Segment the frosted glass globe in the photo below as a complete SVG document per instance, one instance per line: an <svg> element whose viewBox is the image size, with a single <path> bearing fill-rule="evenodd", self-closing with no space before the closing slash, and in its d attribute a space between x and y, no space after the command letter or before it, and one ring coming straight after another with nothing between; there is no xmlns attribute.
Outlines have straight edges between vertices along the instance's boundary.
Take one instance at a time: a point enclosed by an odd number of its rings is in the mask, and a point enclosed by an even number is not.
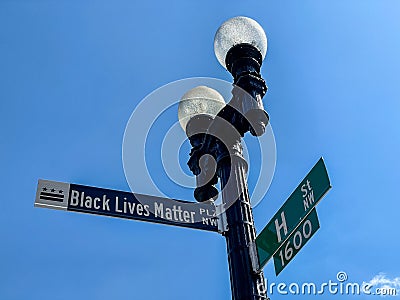
<svg viewBox="0 0 400 300"><path fill-rule="evenodd" d="M228 51L234 46L240 44L250 44L259 50L264 60L267 50L267 37L262 27L254 20L247 17L239 16L230 19L224 22L217 31L214 40L214 52L220 64L226 69L225 60Z"/></svg>
<svg viewBox="0 0 400 300"><path fill-rule="evenodd" d="M211 116L213 119L217 114L225 105L224 99L220 93L213 89L206 86L199 86L190 90L183 95L180 101L178 108L178 118L181 126L186 132L186 127L189 120L193 117L202 114Z"/></svg>

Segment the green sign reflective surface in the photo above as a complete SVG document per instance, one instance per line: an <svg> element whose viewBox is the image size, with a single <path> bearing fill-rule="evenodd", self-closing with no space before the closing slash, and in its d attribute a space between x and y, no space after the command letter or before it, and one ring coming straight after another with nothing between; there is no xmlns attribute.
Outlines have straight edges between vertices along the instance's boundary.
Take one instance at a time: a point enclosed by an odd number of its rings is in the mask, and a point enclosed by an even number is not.
<svg viewBox="0 0 400 300"><path fill-rule="evenodd" d="M309 214L289 236L284 243L282 243L273 257L274 258L275 272L277 276L280 273L294 257L320 227L315 207Z"/></svg>
<svg viewBox="0 0 400 300"><path fill-rule="evenodd" d="M327 192L331 187L324 161L321 157L320 159L289 197L267 225L257 237L256 242L259 260L260 269L262 268L299 224L311 211Z"/></svg>

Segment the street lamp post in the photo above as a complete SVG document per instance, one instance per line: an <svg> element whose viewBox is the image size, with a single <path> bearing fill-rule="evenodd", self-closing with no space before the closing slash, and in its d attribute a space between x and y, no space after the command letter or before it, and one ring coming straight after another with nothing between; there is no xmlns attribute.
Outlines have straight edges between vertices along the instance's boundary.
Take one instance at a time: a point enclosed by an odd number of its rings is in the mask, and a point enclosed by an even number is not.
<svg viewBox="0 0 400 300"><path fill-rule="evenodd" d="M256 234L246 177L248 169L243 153L241 139L247 131L256 136L261 136L265 131L268 121L268 116L263 107L262 98L266 92L267 88L260 74L260 68L266 53L267 41L264 31L258 23L251 19L244 17L235 17L223 23L216 33L214 45L217 58L222 65L233 75L234 83L231 102L224 106L216 93L210 92L206 98L211 103L219 103L221 109L216 113L216 104L212 112L208 112L207 105L203 105L200 99L205 95L197 95L191 92L191 97L183 97L180 106L180 117L181 125L185 129L193 148L188 163L190 169L197 177L197 187L195 191L195 198L199 201L209 201L215 199L218 192L214 186L220 178L223 204L226 208L226 217L228 229L224 234L226 239L232 295L233 300L256 300L267 299L263 273L259 271L257 253L255 246ZM182 122L185 118L190 121ZM185 110L183 106L190 108Z"/></svg>

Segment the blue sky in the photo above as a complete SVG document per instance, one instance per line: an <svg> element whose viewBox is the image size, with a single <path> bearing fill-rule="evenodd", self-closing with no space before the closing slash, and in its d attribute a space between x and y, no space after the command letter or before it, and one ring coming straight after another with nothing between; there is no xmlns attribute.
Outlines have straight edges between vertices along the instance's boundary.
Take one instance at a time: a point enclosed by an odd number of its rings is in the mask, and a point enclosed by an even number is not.
<svg viewBox="0 0 400 300"><path fill-rule="evenodd" d="M345 271L350 282L369 281L381 272L391 279L400 277L399 240L398 235L400 206L398 196L400 135L398 121L400 106L399 77L400 63L400 3L394 0L314 1L203 1L199 2L179 1L22 1L0 0L0 83L1 173L2 191L0 215L0 299L230 299L230 289L224 237L218 234L168 226L37 208L33 207L37 182L39 178L129 191L122 164L122 141L125 128L131 114L140 101L157 88L173 81L190 77L205 76L231 81L231 75L219 65L213 53L213 37L219 25L231 16L244 15L255 19L263 26L268 37L268 52L261 71L270 89L264 99L274 132L277 150L276 173L266 197L253 211L258 232L263 228L320 156L324 156L333 188L317 207L321 228L284 271L276 278L271 261L264 270L268 282L325 282L336 279L338 271ZM274 292L272 300L291 297ZM179 152L179 161L186 162L187 152ZM177 192L176 198L190 200L185 193ZM329 298L348 297L340 295L315 295ZM360 299L379 296L355 296ZM153 155L160 155L156 146ZM311 297L298 295L301 300Z"/></svg>

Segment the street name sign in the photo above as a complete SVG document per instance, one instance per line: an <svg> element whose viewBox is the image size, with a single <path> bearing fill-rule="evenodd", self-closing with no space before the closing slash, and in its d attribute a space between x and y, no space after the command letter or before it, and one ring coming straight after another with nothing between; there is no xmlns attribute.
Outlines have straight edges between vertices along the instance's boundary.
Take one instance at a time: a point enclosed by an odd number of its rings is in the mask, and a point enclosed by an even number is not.
<svg viewBox="0 0 400 300"><path fill-rule="evenodd" d="M288 237L285 242L281 244L281 245L273 256L274 260L275 272L277 276L280 273L294 257L320 227L315 207L313 208L306 218L301 221L299 225Z"/></svg>
<svg viewBox="0 0 400 300"><path fill-rule="evenodd" d="M216 208L214 204L210 203L198 203L158 197L127 192L74 184L44 180L39 180L37 190L35 202L35 207L40 207L85 213L130 219L186 227L217 232L218 230L218 219L216 215Z"/></svg>
<svg viewBox="0 0 400 300"><path fill-rule="evenodd" d="M260 270L278 250L300 223L312 210L328 191L331 187L324 161L321 157L316 164L293 192L267 225L257 237L256 242L259 260L259 268Z"/></svg>

